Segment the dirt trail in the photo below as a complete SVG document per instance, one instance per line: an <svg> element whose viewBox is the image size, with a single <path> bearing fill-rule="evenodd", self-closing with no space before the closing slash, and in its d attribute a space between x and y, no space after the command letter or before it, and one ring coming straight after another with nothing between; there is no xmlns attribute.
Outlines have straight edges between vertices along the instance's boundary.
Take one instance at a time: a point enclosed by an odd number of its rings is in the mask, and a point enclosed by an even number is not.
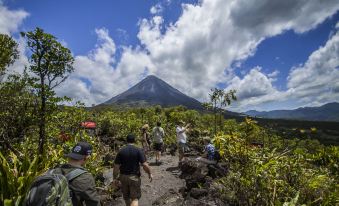
<svg viewBox="0 0 339 206"><path fill-rule="evenodd" d="M158 166L154 164L155 160L153 157L149 158L148 161L151 167L153 175L153 181L149 183L148 175L142 171L142 196L139 202L139 206L152 206L152 203L158 198L163 195L170 190L177 191L185 185L184 180L179 178L180 171L178 167L178 157L176 156L164 155L162 158L162 165ZM125 206L123 199L121 197L105 205L120 206Z"/></svg>

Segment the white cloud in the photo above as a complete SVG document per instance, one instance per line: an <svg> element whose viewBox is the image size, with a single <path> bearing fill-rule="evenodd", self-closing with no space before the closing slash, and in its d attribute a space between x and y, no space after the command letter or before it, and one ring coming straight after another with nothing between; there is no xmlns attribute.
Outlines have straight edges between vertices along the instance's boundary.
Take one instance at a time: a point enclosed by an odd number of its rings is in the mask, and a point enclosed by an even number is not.
<svg viewBox="0 0 339 206"><path fill-rule="evenodd" d="M10 36L16 32L17 32L24 19L29 16L29 15L30 14L23 10L10 10L2 4L1 0L0 3L0 33L10 35ZM19 58L15 61L13 65L10 65L6 72L7 74L14 73L21 73L24 71L25 65L28 65L28 60L25 53L26 48L25 47L25 43L24 39L20 38L19 39L15 39L18 44Z"/></svg>
<svg viewBox="0 0 339 206"><path fill-rule="evenodd" d="M1 4L1 1L0 3L0 33L7 34L9 35L17 31L22 22L25 18L29 16L29 15L26 11L19 9L21 10L10 10L6 7Z"/></svg>
<svg viewBox="0 0 339 206"><path fill-rule="evenodd" d="M160 14L163 10L163 8L159 2L157 5L156 3L156 5L151 7L150 12L151 14L155 15L156 14Z"/></svg>
<svg viewBox="0 0 339 206"><path fill-rule="evenodd" d="M155 74L183 92L202 101L207 100L209 90L219 83L227 83L237 88L244 101L240 101L242 106L251 105L256 105L278 99L285 99L294 92L292 87L286 92L282 92L273 87L272 83L278 75L277 71L265 75L259 68L254 68L242 79L235 76L234 69L238 69L235 65L239 65L250 56L254 54L257 47L263 40L290 30L300 33L313 29L327 18L331 16L339 9L339 5L336 0L329 0L325 2L316 0L302 0L298 1L290 0L283 1L277 0L257 0L253 1L241 0L202 0L197 5L182 4L183 11L178 20L169 26L165 25L163 17L159 15L157 5L151 9L151 13L155 15L149 19L142 19L139 24L140 29L137 37L143 46L134 48L124 47L120 61L116 62L115 57L116 47L113 40L109 37L107 29L96 30L99 40L97 47L86 56L77 56L75 65L76 70L69 80L75 79L76 82L84 78L91 84L85 84L86 90L77 96L87 96L84 101L89 104L94 103L100 103L107 100L138 82L145 73ZM65 89L58 91L73 95ZM292 84L297 80L290 79ZM246 84L251 84L247 89ZM83 89L84 85L78 85Z"/></svg>
<svg viewBox="0 0 339 206"><path fill-rule="evenodd" d="M154 73L182 91L201 100L206 99L209 89L218 83L230 81L234 76L231 66L233 62L244 60L254 54L256 47L261 41L290 29L300 33L312 29L337 11L339 6L336 1L330 0L325 2L304 0L300 1L274 1L270 0L244 1L204 0L197 5L183 4L183 15L173 24L164 29L161 17L157 16L150 19L142 19L140 26L139 39L148 51L151 61L158 70Z"/></svg>
<svg viewBox="0 0 339 206"><path fill-rule="evenodd" d="M260 67L256 67L251 70L242 80L238 77L234 77L230 82L230 84L226 90L234 89L238 91L237 93L237 97L241 100L256 97L261 97L264 95L270 94L276 90L273 88L271 80L264 74L260 71Z"/></svg>
<svg viewBox="0 0 339 206"><path fill-rule="evenodd" d="M273 72L268 74L267 76L271 78L273 78L277 77L280 72L278 70L274 70Z"/></svg>
<svg viewBox="0 0 339 206"><path fill-rule="evenodd" d="M280 91L273 87L272 83L275 79L271 77L277 76L276 71L270 74L266 75L257 68L252 69L244 78L234 77L227 89L236 89L239 100L232 109L245 111L252 106L256 106L262 109L261 104L271 102L278 103L276 102L293 101L295 106L293 107L304 106L319 106L329 102L339 101L339 32L337 32L331 36L324 46L313 52L305 63L292 69L287 79L288 80L287 89L286 91Z"/></svg>
<svg viewBox="0 0 339 206"><path fill-rule="evenodd" d="M137 49L123 48L123 53L120 61L114 68L116 47L114 42L110 37L107 29L103 28L101 29L96 29L96 33L98 37L98 43L95 49L85 56L76 56L74 65L75 71L64 84L57 88L56 91L59 96L67 96L83 102L87 105L97 104L106 101L112 97L129 88L133 84L137 83L142 78L140 75L146 67L153 69L148 59L147 55Z"/></svg>
<svg viewBox="0 0 339 206"><path fill-rule="evenodd" d="M286 96L284 92L279 91L271 84L274 80L267 75L262 72L260 67L256 67L251 69L249 73L245 75L242 80L236 76L230 81L230 85L224 90L227 91L234 89L237 91L236 94L238 100L232 104L233 109L239 111L247 110L247 108L269 102L275 101L278 99L285 100Z"/></svg>
<svg viewBox="0 0 339 206"><path fill-rule="evenodd" d="M294 98L303 98L307 97L306 102L321 102L325 103L331 101L339 101L339 84L338 86L339 78L339 33L338 31L333 35L332 35L325 45L312 53L309 57L306 63L292 69L288 77L288 92L292 93Z"/></svg>
<svg viewBox="0 0 339 206"><path fill-rule="evenodd" d="M20 74L24 72L25 66L28 66L29 64L28 57L27 59L26 52L26 44L25 39L21 38L15 41L18 43L19 58L13 64L8 67L6 72L7 74L18 73Z"/></svg>

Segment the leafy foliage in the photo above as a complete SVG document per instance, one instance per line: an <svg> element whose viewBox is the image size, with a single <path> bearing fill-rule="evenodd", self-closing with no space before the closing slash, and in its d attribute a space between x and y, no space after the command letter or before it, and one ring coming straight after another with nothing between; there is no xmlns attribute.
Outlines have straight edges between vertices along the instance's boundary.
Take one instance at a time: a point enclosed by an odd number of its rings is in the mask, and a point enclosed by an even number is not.
<svg viewBox="0 0 339 206"><path fill-rule="evenodd" d="M5 34L0 34L0 78L4 73L5 69L10 65L14 63L14 62L19 56L19 54L17 48L18 46L16 42L9 36Z"/></svg>
<svg viewBox="0 0 339 206"><path fill-rule="evenodd" d="M105 187L99 177L102 172L106 168L104 159L109 155L113 155L117 145L123 143L127 134L134 133L141 139L140 127L146 123L154 127L157 121L161 122L166 134L165 139L165 145L176 143L175 127L179 120L191 123L192 127L188 133L190 143L199 149L203 147L201 137L213 134L213 142L222 156L222 163L228 167L228 174L218 180L221 187L220 194L226 203L233 205L333 205L339 204L339 146L324 146L316 140L309 138L318 136L317 128L311 128L309 133L302 129L298 129L287 138L281 136L259 126L256 121L247 118L241 123L231 120L224 119L221 108L226 106L236 99L234 90L227 93L216 89L212 91L210 103L204 106L214 109L214 114L203 114L183 107L163 108L159 106L144 108L100 108L96 110L89 110L79 103L71 107L57 105L62 100L68 99L55 97L53 88L65 80L68 74L73 71L73 58L69 50L61 45L54 36L44 33L39 27L35 31L24 33L28 46L31 50L30 69L34 76L25 73L21 75L10 75L5 82L0 83L0 165L0 205L12 206L21 205L30 184L34 178L49 169L65 162L64 154L69 152L73 145L80 140L89 142L95 147L86 168L97 177L97 186ZM9 58L1 62L6 68L17 57L16 46L9 36L1 36L0 49L9 49ZM95 121L98 126L97 131L90 133L79 124L85 121ZM217 122L220 127L217 131ZM43 139L47 140L42 144Z"/></svg>

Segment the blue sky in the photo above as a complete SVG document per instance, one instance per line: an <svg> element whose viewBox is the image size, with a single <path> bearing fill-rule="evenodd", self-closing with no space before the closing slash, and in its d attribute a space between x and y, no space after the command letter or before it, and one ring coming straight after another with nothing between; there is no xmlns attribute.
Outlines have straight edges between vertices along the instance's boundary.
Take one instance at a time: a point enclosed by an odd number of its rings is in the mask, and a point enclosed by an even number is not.
<svg viewBox="0 0 339 206"><path fill-rule="evenodd" d="M21 0L2 0L0 7L0 33L12 34L20 43L19 31L27 31L40 27L55 36L71 50L75 57L75 73L56 91L60 95L65 95L84 102L88 105L101 103L120 93L139 81L147 74L155 74L183 92L201 101L207 101L209 89L217 86L227 90L236 88L239 100L231 106L233 111L284 109L290 109L302 106L318 106L328 102L339 101L339 51L338 40L339 2L329 0L324 3L316 0L284 1L255 0L251 2L240 0L225 1L221 0L184 1L174 0L153 1L149 0L60 1L44 0L27 1ZM23 57L13 66L13 70L18 70L28 61Z"/></svg>

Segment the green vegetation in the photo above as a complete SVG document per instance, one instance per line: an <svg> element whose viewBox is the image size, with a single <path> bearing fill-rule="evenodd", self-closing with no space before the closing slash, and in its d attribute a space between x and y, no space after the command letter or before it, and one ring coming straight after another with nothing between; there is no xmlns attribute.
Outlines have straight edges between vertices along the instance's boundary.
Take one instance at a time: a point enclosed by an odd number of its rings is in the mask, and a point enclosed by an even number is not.
<svg viewBox="0 0 339 206"><path fill-rule="evenodd" d="M161 121L167 135L164 144L169 145L176 142L175 129L176 122L180 120L191 123L192 128L188 134L191 144L202 148L202 136L211 135L214 143L221 153L223 160L229 171L227 175L218 180L221 186L220 194L226 202L232 205L339 205L339 146L325 146L301 132L291 134L287 139L260 126L253 120L247 119L240 123L234 120L224 119L223 115L218 115L219 120L217 124L217 113L203 114L183 107L163 108L159 107L119 109L109 108L87 109L79 103L71 107L57 106L68 98L59 98L55 96L53 88L62 82L73 69L72 64L73 59L68 49L61 46L52 35L45 34L40 28L32 32L28 32L24 35L31 50L31 65L28 72L21 75L9 75L0 85L0 163L0 205L21 205L30 184L34 178L52 167L65 162L63 155L68 152L75 142L82 140L90 142L95 148L87 167L95 176L99 176L106 167L104 159L108 154L114 155L115 146L118 142L122 142L128 133L136 133L140 140L140 128L145 122L153 127L157 121ZM98 126L96 135L89 135L80 123L84 121L95 121ZM7 66L17 57L16 44L12 42L9 47L13 55L3 65ZM234 92L228 94L229 100L234 100ZM310 130L316 137L316 128L305 128ZM103 182L98 179L97 185L103 188ZM43 45L48 45L45 52L37 50L43 49ZM60 55L62 59L53 59ZM218 131L215 126L219 125Z"/></svg>

